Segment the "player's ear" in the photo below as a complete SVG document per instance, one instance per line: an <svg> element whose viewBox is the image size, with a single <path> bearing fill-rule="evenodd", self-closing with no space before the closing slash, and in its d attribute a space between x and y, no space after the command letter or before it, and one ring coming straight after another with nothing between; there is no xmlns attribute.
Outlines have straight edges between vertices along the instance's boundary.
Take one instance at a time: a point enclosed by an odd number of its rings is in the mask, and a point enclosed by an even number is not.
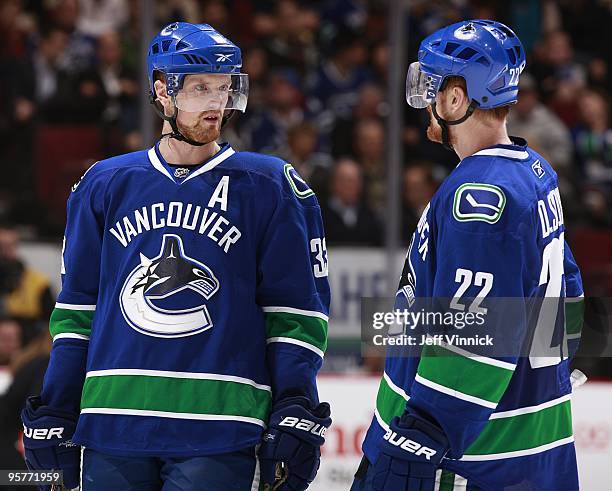
<svg viewBox="0 0 612 491"><path fill-rule="evenodd" d="M157 100L160 102L163 107L166 114L172 114L173 110L173 104L171 99L167 93L166 84L161 80L156 80L154 83L154 88Z"/></svg>
<svg viewBox="0 0 612 491"><path fill-rule="evenodd" d="M467 94L462 87L456 85L451 88L449 95L449 102L450 108L453 113L465 113L464 106L470 105L467 99Z"/></svg>

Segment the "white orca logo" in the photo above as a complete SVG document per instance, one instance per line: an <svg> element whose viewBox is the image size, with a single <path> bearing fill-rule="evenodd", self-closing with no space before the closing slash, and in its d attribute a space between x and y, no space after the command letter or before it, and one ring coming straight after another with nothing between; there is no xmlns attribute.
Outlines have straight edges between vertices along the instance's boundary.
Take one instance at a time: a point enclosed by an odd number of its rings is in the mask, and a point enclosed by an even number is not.
<svg viewBox="0 0 612 491"><path fill-rule="evenodd" d="M164 234L159 255L151 259L140 253L140 262L128 276L123 286L120 296L120 306L126 322L135 330L146 335L158 337L181 337L194 335L211 328L213 324L205 304L218 290L221 285L210 268L185 254L181 238L176 234Z"/></svg>
<svg viewBox="0 0 612 491"><path fill-rule="evenodd" d="M171 35L174 31L178 29L178 23L172 23L164 28L161 32L160 35L162 36L166 36Z"/></svg>

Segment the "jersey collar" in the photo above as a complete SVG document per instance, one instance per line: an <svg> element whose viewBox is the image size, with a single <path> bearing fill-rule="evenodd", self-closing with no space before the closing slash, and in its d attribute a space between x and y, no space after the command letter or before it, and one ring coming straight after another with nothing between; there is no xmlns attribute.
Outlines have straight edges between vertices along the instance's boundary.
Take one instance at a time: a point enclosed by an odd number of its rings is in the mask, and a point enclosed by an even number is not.
<svg viewBox="0 0 612 491"><path fill-rule="evenodd" d="M158 150L159 142L157 142L154 147L150 148L148 152L148 157L153 167L171 180L171 181L180 185L197 176L212 169L231 156L235 153L234 149L227 143L222 143L220 151L200 164L188 167L191 172L185 179L173 178L174 168L169 165Z"/></svg>
<svg viewBox="0 0 612 491"><path fill-rule="evenodd" d="M471 155L472 157L479 156L497 156L515 160L525 160L529 158L529 155L527 151L527 142L525 139L511 136L510 138L514 144L509 145L503 144L495 145L481 150Z"/></svg>

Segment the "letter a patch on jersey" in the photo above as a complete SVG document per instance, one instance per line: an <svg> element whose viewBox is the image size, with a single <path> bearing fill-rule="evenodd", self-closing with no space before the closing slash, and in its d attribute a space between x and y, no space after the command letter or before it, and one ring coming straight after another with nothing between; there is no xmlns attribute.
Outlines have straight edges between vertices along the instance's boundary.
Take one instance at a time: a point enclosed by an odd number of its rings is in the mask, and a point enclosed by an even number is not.
<svg viewBox="0 0 612 491"><path fill-rule="evenodd" d="M505 195L501 188L490 184L474 183L466 183L459 186L455 193L453 207L453 215L457 221L481 221L493 224L499 220L502 214L506 201Z"/></svg>

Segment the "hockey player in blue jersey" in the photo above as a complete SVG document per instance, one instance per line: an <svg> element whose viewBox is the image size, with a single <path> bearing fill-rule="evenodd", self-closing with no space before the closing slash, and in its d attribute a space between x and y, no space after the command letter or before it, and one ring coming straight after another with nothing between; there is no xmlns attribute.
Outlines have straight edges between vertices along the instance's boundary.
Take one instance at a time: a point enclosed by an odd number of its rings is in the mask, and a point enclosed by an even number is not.
<svg viewBox="0 0 612 491"><path fill-rule="evenodd" d="M289 163L268 156L234 151L228 143L217 143L222 125L233 112L246 110L249 78L241 72L241 53L238 47L208 25L174 23L164 28L151 42L147 58L151 100L164 122L162 138L152 148L98 162L74 186L70 195L62 265L62 288L49 324L54 344L41 395L29 399L23 412L25 456L30 469L62 469L66 487L81 485L82 491L216 491L257 489L258 481L264 489L305 490L316 475L325 431L331 422L328 403L319 403L315 378L326 348L329 301L327 254L323 227L317 198Z"/></svg>
<svg viewBox="0 0 612 491"><path fill-rule="evenodd" d="M417 61L409 66L406 84L407 103L416 109L428 108L431 118L427 137L455 150L460 160L425 209L412 238L396 298L396 309L406 309L422 298L451 298L453 310L471 312L474 305L463 300L470 297L477 304L495 297L512 297L528 301L547 296L553 299L532 312L536 321L530 351L474 357L470 351L447 343L422 347L417 357L388 355L377 398L375 414L363 444L364 457L354 479L352 491L390 491L509 490L567 491L579 489L571 420L569 360L581 325L583 292L579 270L564 239L565 228L556 174L547 161L527 146L527 141L507 135L505 121L510 105L517 101L519 77L525 66L525 52L517 36L505 25L489 20L472 20L450 25L430 35L421 43ZM503 321L497 327L519 340L528 338L526 323Z"/></svg>

